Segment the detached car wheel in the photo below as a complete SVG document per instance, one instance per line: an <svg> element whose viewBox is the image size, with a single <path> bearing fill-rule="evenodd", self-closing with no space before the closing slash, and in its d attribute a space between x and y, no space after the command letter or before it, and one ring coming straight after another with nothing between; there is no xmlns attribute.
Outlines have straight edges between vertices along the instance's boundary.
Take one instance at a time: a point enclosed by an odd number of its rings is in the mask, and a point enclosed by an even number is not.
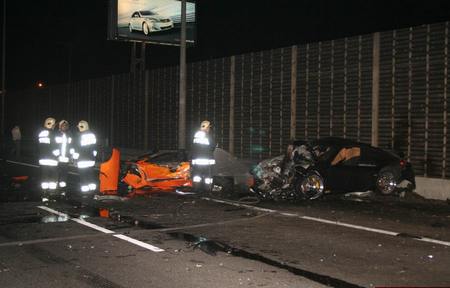
<svg viewBox="0 0 450 288"><path fill-rule="evenodd" d="M319 198L323 194L324 190L324 181L322 177L317 173L308 173L306 176L298 181L295 188L295 191L300 198L306 200L311 200Z"/></svg>
<svg viewBox="0 0 450 288"><path fill-rule="evenodd" d="M395 169L391 168L387 168L380 170L376 180L376 187L379 192L384 195L388 195L393 193L396 190L397 182L399 178L398 173Z"/></svg>

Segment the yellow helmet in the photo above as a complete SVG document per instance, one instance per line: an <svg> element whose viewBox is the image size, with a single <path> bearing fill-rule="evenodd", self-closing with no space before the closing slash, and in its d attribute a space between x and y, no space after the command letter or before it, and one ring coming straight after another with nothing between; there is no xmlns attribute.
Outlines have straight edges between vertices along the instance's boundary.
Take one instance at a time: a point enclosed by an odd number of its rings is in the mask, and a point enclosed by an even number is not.
<svg viewBox="0 0 450 288"><path fill-rule="evenodd" d="M89 125L87 121L83 120L81 120L78 124L77 126L80 132L83 132L89 130Z"/></svg>
<svg viewBox="0 0 450 288"><path fill-rule="evenodd" d="M54 128L56 124L56 120L54 118L50 117L48 118L44 121L44 127L48 129L52 129Z"/></svg>

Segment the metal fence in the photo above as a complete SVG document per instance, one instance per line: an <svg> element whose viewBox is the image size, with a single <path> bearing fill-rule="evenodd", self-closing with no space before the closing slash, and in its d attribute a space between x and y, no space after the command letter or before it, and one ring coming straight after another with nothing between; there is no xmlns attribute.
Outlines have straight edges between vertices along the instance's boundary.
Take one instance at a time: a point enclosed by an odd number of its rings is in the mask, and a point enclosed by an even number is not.
<svg viewBox="0 0 450 288"><path fill-rule="evenodd" d="M187 144L201 120L208 119L214 124L215 136L220 146L242 158L261 159L282 153L290 140L331 136L345 137L368 143L375 141L379 146L403 150L419 176L450 178L449 137L447 131L448 108L448 22L353 37L269 50L192 63L187 67ZM26 91L13 91L8 94L7 118L29 128L30 134L49 115L75 123L82 118L88 120L100 136L111 145L139 149L175 149L178 142L178 110L179 76L178 67L165 67L138 74L125 74Z"/></svg>

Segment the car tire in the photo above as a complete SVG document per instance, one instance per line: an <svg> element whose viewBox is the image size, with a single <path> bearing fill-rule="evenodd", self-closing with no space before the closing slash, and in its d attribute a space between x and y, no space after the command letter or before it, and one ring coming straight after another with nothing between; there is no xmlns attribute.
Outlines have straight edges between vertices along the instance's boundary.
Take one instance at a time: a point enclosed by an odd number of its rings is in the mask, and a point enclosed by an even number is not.
<svg viewBox="0 0 450 288"><path fill-rule="evenodd" d="M150 33L150 28L146 22L144 22L142 26L142 30L144 34L144 35L148 36Z"/></svg>
<svg viewBox="0 0 450 288"><path fill-rule="evenodd" d="M324 181L320 174L314 171L315 172L308 172L305 176L300 178L295 184L295 191L298 197L303 200L311 200L319 198L323 194L324 190Z"/></svg>
<svg viewBox="0 0 450 288"><path fill-rule="evenodd" d="M397 183L400 176L398 169L397 168L388 166L389 167L385 167L380 170L377 176L375 186L376 184L376 190L380 193L384 195L389 195L393 193L396 189Z"/></svg>

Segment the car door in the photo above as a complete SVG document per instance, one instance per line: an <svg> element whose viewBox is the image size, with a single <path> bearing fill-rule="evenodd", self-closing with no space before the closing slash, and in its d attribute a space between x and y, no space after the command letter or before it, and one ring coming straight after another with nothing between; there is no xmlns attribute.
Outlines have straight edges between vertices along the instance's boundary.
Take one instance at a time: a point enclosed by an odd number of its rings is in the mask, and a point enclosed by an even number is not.
<svg viewBox="0 0 450 288"><path fill-rule="evenodd" d="M366 191L372 189L373 183L373 177L375 169L375 165L373 165L364 161L364 155L366 152L366 148L358 145L354 145L349 147L342 147L336 156L330 163L330 165L327 170L326 183L329 189L336 191Z"/></svg>

